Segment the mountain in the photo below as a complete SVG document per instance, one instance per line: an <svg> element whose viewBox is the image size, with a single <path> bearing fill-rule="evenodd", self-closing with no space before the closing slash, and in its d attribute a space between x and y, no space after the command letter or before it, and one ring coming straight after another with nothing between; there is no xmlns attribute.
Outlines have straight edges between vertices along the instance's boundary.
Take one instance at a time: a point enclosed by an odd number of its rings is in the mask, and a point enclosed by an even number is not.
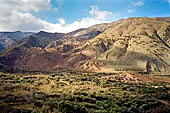
<svg viewBox="0 0 170 113"><path fill-rule="evenodd" d="M94 57L88 61L85 61L84 64L78 65L80 66L84 69L88 70L90 66L91 70L97 69L95 70L99 71L112 71L110 72L118 71L139 71L149 73L169 73L170 71L170 18L152 18L143 17L139 18L131 18L119 21L119 22L96 37L94 39L90 40L86 43L87 47L86 48L82 53L87 55L88 53L92 53L89 55Z"/></svg>
<svg viewBox="0 0 170 113"><path fill-rule="evenodd" d="M27 37L22 40L17 44L9 48L5 51L1 53L0 58L0 63L4 65L16 68L34 70L46 70L67 69L87 71L104 72L131 71L149 73L161 73L165 74L170 73L170 18L154 18L140 17L138 18L133 18L123 19L115 22L96 25L91 27L87 28L80 29L66 34L58 33L48 33L42 31L36 34Z"/></svg>
<svg viewBox="0 0 170 113"><path fill-rule="evenodd" d="M0 51L4 50L14 44L22 40L23 38L33 34L32 32L23 32L18 31L14 32L0 32Z"/></svg>
<svg viewBox="0 0 170 113"><path fill-rule="evenodd" d="M61 33L50 33L42 31L39 31L41 32L29 36L25 38L16 44L9 48L5 51L1 52L1 57L0 61L4 64L11 67L20 67L25 68L25 65L27 65L27 62L31 61L31 59L35 56L45 52L44 48L52 41L58 40L59 39L65 35ZM41 64L41 61L40 62Z"/></svg>
<svg viewBox="0 0 170 113"><path fill-rule="evenodd" d="M25 38L15 45L5 51L1 53L0 62L8 66L13 67L24 69L35 70L51 70L60 68L65 69L73 69L74 67L73 63L74 64L78 62L89 58L82 54L81 53L81 52L84 42L98 35L100 33L94 33L92 36L92 31L102 32L112 25L110 24L100 24L88 28L80 29L70 33L65 34L63 33L49 33L42 31L38 33L29 36Z"/></svg>
<svg viewBox="0 0 170 113"><path fill-rule="evenodd" d="M75 38L82 41L83 40L88 40L93 38L101 33L115 24L117 22L114 22L110 23L105 23L99 24L86 28L79 29L75 31L69 33L66 35L72 35L70 36L77 37Z"/></svg>

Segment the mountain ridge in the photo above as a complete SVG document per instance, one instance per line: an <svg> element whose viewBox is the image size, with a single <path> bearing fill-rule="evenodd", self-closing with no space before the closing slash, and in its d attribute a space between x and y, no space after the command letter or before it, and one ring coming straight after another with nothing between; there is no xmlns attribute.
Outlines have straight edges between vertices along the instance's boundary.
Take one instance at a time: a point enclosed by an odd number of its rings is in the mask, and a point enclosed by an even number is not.
<svg viewBox="0 0 170 113"><path fill-rule="evenodd" d="M14 46L10 48L1 54L0 61L2 64L13 67L16 67L33 70L46 70L67 69L87 71L105 72L128 71L150 73L169 73L170 67L170 46L170 18L157 18L140 17L134 18L123 19L115 22L96 25L91 27L87 28L80 29L66 34L58 33L47 33L42 31L36 34L30 36L24 39Z"/></svg>
<svg viewBox="0 0 170 113"><path fill-rule="evenodd" d="M13 32L0 32L0 51L2 51L6 49L7 48L11 47L12 45L17 43L26 37L31 35L35 33L31 32L26 32L17 31Z"/></svg>

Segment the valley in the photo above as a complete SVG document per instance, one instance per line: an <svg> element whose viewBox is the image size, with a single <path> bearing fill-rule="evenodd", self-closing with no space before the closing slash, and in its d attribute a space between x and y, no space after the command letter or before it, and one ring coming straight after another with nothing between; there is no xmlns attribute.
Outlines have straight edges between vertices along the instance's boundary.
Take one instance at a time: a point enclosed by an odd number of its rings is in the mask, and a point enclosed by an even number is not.
<svg viewBox="0 0 170 113"><path fill-rule="evenodd" d="M32 73L18 74L0 73L0 108L3 113L8 113L12 111L12 113L52 113L50 112L59 113L109 113L107 112L116 113L130 113L134 112L143 113L168 113L170 110L170 76L146 75L140 75L124 73L114 74L116 73L94 73L72 72L59 72L57 73Z"/></svg>
<svg viewBox="0 0 170 113"><path fill-rule="evenodd" d="M43 31L29 35L13 43L8 47L3 49L0 53L0 112L5 113L87 113L169 113L170 109L170 29L170 18L159 18L137 17L135 18L130 18L108 23L99 24L86 28L79 29L75 31L67 33L51 33Z"/></svg>
<svg viewBox="0 0 170 113"><path fill-rule="evenodd" d="M170 0L0 0L0 113L170 113Z"/></svg>

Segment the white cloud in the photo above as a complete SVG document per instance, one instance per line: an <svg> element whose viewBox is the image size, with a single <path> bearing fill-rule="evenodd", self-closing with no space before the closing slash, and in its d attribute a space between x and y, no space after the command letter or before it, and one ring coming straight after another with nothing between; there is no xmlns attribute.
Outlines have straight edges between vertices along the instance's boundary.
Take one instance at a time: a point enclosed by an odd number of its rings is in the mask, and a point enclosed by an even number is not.
<svg viewBox="0 0 170 113"><path fill-rule="evenodd" d="M10 12L10 11L14 10L22 12L34 11L37 12L41 10L45 10L50 9L50 0L0 0L0 11Z"/></svg>
<svg viewBox="0 0 170 113"><path fill-rule="evenodd" d="M50 0L0 0L0 16L1 14L0 23L0 31L30 31L37 32L43 30L43 31L54 32L68 32L73 31L80 28L84 28L97 24L109 22L114 20L118 18L119 16L119 14L114 14L108 11L100 11L98 7L96 6L91 6L91 10L89 12L89 16L87 17L85 17L79 20L77 20L70 24L67 24L65 20L63 18L59 18L57 23L56 24L50 23L45 20L43 20L34 16L32 13L32 11L37 12L43 10L48 10L51 8L50 4Z"/></svg>
<svg viewBox="0 0 170 113"><path fill-rule="evenodd" d="M36 12L44 10L50 10L51 6L50 5L50 0L0 0L0 16L1 14L0 23L0 31L14 31L18 30L27 31L37 31L38 29L42 29L44 27L42 23L43 23L43 20L41 20L32 15L31 12Z"/></svg>
<svg viewBox="0 0 170 113"><path fill-rule="evenodd" d="M59 18L58 21L61 25L65 25L66 23L64 19L63 18Z"/></svg>
<svg viewBox="0 0 170 113"><path fill-rule="evenodd" d="M134 6L143 6L144 4L144 2L143 1L139 1L131 4Z"/></svg>
<svg viewBox="0 0 170 113"><path fill-rule="evenodd" d="M131 9L130 9L126 12L128 13L132 13L136 11Z"/></svg>
<svg viewBox="0 0 170 113"><path fill-rule="evenodd" d="M105 23L112 21L118 18L119 16L119 14L114 14L108 11L100 11L98 7L96 6L91 6L91 11L90 9L89 14L91 16L87 17L82 18L79 22L78 20L73 22L74 23L68 24L63 24L64 22L62 24L61 20L60 22L56 24L51 24L49 22L47 26L49 26L44 30L52 32L68 32L76 30L80 28L85 28L96 24Z"/></svg>
<svg viewBox="0 0 170 113"><path fill-rule="evenodd" d="M89 13L94 19L103 20L108 20L114 18L115 14L114 16L111 12L107 11L100 11L98 7L96 6L91 6L91 11Z"/></svg>
<svg viewBox="0 0 170 113"><path fill-rule="evenodd" d="M43 27L42 22L43 24L42 20L36 18L36 17L29 13L24 13L18 12L14 10L14 11L11 12L11 14L6 21L1 21L0 19L0 30L3 31L1 30L6 31L15 31L20 30L25 31L29 30L30 31L37 31L37 29L41 29Z"/></svg>

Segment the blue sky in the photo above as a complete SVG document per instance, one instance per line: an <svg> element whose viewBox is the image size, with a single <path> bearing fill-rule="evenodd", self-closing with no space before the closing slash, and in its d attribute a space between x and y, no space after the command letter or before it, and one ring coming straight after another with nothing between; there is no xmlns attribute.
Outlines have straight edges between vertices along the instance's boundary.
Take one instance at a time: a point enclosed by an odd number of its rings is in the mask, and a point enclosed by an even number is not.
<svg viewBox="0 0 170 113"><path fill-rule="evenodd" d="M0 31L32 31L37 32L42 30L50 32L69 32L81 28L83 28L102 23L115 21L123 18L134 17L140 17L144 16L151 17L166 17L170 16L170 0L0 0L0 16L1 14L0 23Z"/></svg>
<svg viewBox="0 0 170 113"><path fill-rule="evenodd" d="M146 16L151 17L166 16L170 16L170 6L168 2L168 0L51 0L51 4L54 8L58 9L56 13L55 11L46 12L48 21L54 23L56 22L56 18L63 18L65 19L67 23L71 23L84 17L85 17L89 16L88 12L90 11L90 6L96 5L101 11L108 11L114 13L112 14L117 14L121 15L116 19L120 19L126 17L135 17ZM44 19L44 14L39 15ZM129 9L129 13L128 11Z"/></svg>

